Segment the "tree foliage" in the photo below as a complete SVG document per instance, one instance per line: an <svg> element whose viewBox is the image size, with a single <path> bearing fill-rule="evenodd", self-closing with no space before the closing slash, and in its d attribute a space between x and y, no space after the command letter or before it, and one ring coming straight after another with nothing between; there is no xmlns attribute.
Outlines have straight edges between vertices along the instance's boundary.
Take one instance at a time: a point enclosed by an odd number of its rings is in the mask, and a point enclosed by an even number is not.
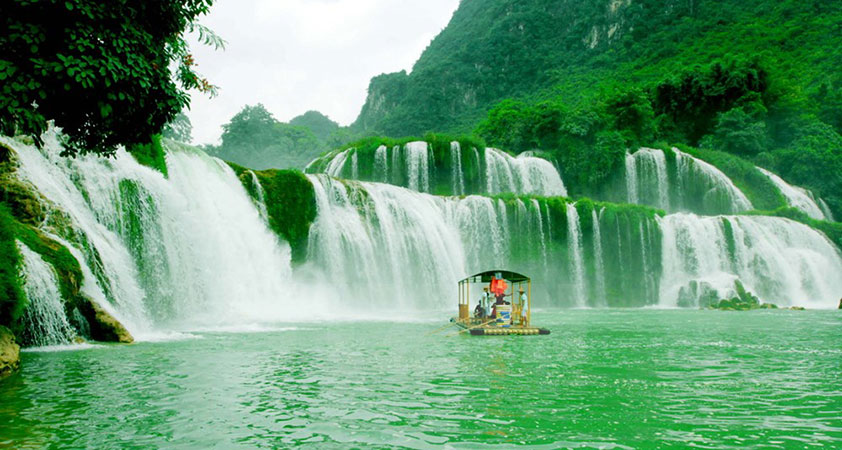
<svg viewBox="0 0 842 450"><path fill-rule="evenodd" d="M165 126L162 135L165 138L185 143L190 143L192 140L192 130L193 128L192 123L189 118L184 112L179 112L172 121Z"/></svg>
<svg viewBox="0 0 842 450"><path fill-rule="evenodd" d="M29 134L38 141L51 120L64 131L67 153L86 152L112 154L118 145L145 143L189 103L188 89L212 92L215 88L195 73L195 64L182 35L195 29L206 43L219 46L223 42L205 28L193 24L196 18L208 12L212 0L157 0L140 2L75 0L57 1L18 0L4 3L0 26L4 30L0 38L0 130L5 134Z"/></svg>
<svg viewBox="0 0 842 450"><path fill-rule="evenodd" d="M274 168L302 168L311 160L327 149L325 142L319 140L311 129L305 126L298 126L280 122L261 104L251 106L247 105L231 119L229 123L223 125L222 144L218 147L210 148L210 153L229 161L248 167L260 170ZM319 121L318 126L324 125Z"/></svg>

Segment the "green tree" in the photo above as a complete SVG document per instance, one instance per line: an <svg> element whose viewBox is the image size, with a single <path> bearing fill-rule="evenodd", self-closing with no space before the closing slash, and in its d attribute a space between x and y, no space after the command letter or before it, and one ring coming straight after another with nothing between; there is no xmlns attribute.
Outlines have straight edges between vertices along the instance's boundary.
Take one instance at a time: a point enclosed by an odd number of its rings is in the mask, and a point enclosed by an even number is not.
<svg viewBox="0 0 842 450"><path fill-rule="evenodd" d="M192 124L188 116L182 112L179 112L171 122L167 124L163 131L162 135L163 137L181 142L188 143L192 142Z"/></svg>
<svg viewBox="0 0 842 450"><path fill-rule="evenodd" d="M279 122L261 103L253 106L246 106L232 118L228 124L223 125L222 144L212 153L221 158L253 169L286 168L301 168L327 148L319 141L309 128Z"/></svg>
<svg viewBox="0 0 842 450"><path fill-rule="evenodd" d="M740 60L730 60L726 62L716 62L705 68L697 68L661 82L654 90L654 108L656 112L666 117L665 121L675 126L676 135L667 136L673 140L687 142L695 146L703 136L712 132L716 123L717 115L744 103L756 101L764 95L769 87L768 74L757 63Z"/></svg>
<svg viewBox="0 0 842 450"><path fill-rule="evenodd" d="M645 144L652 141L657 131L652 105L647 93L643 89L636 88L625 91L617 90L606 101L606 112L612 119L614 128L623 134L627 143Z"/></svg>
<svg viewBox="0 0 842 450"><path fill-rule="evenodd" d="M289 123L291 125L305 127L309 129L314 134L316 138L323 142L327 142L331 135L340 128L338 124L330 119L326 116L317 111L307 111L307 112L290 120Z"/></svg>
<svg viewBox="0 0 842 450"><path fill-rule="evenodd" d="M77 0L57 1L18 0L4 3L0 23L0 116L0 130L5 134L30 134L38 141L52 119L67 139L66 153L87 152L112 154L118 145L141 144L147 142L189 104L189 89L212 92L215 88L194 72L195 64L184 39L184 32L198 31L204 43L220 46L224 43L205 28L193 23L196 18L208 12L213 0L155 0L138 2Z"/></svg>
<svg viewBox="0 0 842 450"><path fill-rule="evenodd" d="M717 115L716 124L713 134L703 139L702 146L730 152L746 156L754 156L764 151L769 144L766 123L754 114L749 113L745 107L737 107Z"/></svg>

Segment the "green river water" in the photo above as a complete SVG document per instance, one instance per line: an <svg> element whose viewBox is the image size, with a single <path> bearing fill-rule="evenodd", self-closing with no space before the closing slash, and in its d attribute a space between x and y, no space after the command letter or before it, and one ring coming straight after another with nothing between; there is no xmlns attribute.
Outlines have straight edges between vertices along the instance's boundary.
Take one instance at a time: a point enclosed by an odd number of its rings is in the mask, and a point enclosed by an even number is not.
<svg viewBox="0 0 842 450"><path fill-rule="evenodd" d="M0 448L223 448L286 447L304 443L318 448L379 447L508 447L519 444L542 448L575 447L634 448L673 447L842 447L842 311L772 311L736 312L673 310L573 310L535 313L532 320L553 330L550 336L478 337L428 333L442 325L443 321L286 324L258 332L194 332L192 338L65 351L23 353L23 371L0 382Z"/></svg>

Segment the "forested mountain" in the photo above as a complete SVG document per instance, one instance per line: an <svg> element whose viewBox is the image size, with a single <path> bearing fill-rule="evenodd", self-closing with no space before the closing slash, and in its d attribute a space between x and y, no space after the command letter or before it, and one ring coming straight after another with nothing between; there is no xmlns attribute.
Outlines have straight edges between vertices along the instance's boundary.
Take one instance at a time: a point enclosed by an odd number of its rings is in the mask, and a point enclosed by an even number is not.
<svg viewBox="0 0 842 450"><path fill-rule="evenodd" d="M431 43L408 75L402 72L377 76L370 82L369 97L354 126L391 135L419 134L429 131L469 131L493 104L505 98L563 93L569 103L584 99L617 82L645 85L659 81L673 72L728 56L759 60L777 83L808 89L817 88L821 82L838 83L840 77L834 73L842 54L838 49L841 13L839 3L822 1L714 0L588 0L463 0L448 26Z"/></svg>
<svg viewBox="0 0 842 450"><path fill-rule="evenodd" d="M447 28L435 38L409 73L383 74L371 80L368 98L353 128L359 132L392 136L421 135L429 131L477 134L490 144L517 152L538 149L554 153L567 180L582 185L585 193L621 161L625 148L662 143L683 144L732 153L763 167L778 171L786 180L803 185L825 197L837 214L842 214L842 123L842 77L836 68L842 60L842 3L815 1L719 0L594 0L463 0Z"/></svg>

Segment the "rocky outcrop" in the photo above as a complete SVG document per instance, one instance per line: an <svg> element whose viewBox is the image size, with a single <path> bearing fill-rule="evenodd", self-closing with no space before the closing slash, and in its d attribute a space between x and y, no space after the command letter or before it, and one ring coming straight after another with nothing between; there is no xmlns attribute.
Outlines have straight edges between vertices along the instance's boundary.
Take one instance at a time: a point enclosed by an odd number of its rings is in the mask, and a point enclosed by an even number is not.
<svg viewBox="0 0 842 450"><path fill-rule="evenodd" d="M95 340L105 342L109 342L130 343L134 342L134 338L124 326L101 306L90 298L84 298L79 307L80 311L87 321L90 328L90 337Z"/></svg>
<svg viewBox="0 0 842 450"><path fill-rule="evenodd" d="M708 309L714 309L736 311L742 311L760 309L780 309L776 304L768 303L761 303L758 297L747 291L739 280L735 280L735 285L737 296L728 299L723 299L708 305ZM805 308L800 306L792 306L787 309L794 310L805 310Z"/></svg>
<svg viewBox="0 0 842 450"><path fill-rule="evenodd" d="M769 303L761 303L758 297L747 291L739 280L735 280L735 288L737 295L729 299L723 299L712 303L707 307L711 309L728 310L734 310L741 311L759 309L778 309L777 305Z"/></svg>
<svg viewBox="0 0 842 450"><path fill-rule="evenodd" d="M11 331L7 328L0 326L0 378L3 378L13 373L19 369L20 365L20 346L15 342L15 338Z"/></svg>

